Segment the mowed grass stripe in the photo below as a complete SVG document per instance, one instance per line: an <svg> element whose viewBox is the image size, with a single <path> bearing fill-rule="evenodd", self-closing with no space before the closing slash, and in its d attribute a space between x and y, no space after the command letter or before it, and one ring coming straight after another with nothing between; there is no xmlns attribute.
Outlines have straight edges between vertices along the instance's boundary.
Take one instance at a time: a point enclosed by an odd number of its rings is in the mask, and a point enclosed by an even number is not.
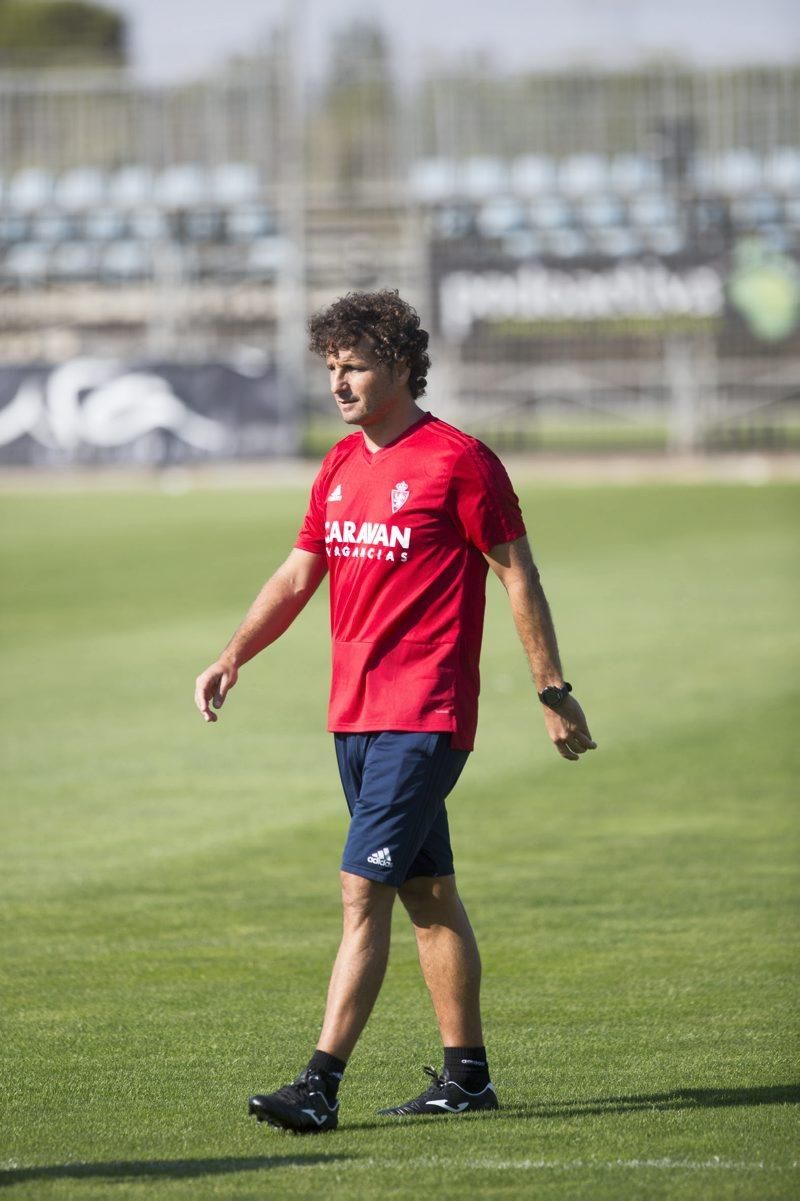
<svg viewBox="0 0 800 1201"><path fill-rule="evenodd" d="M6 681L14 702L3 715L7 788L2 815L5 974L3 1005L4 1136L0 1182L26 1197L139 1196L316 1197L328 1190L368 1197L502 1197L789 1198L797 1193L792 1119L796 1116L796 848L794 736L797 490L724 487L531 491L523 498L566 656L602 749L590 762L566 766L548 749L501 592L490 580L481 739L451 808L461 884L483 943L488 1036L504 1109L494 1121L385 1126L373 1111L422 1087L419 1064L438 1056L435 1027L417 970L411 933L400 912L386 989L348 1072L343 1128L329 1140L290 1141L245 1120L245 1095L295 1073L316 1033L338 930L336 867L345 821L324 715L328 653L324 597L241 681L215 730L204 728L190 707L191 680L227 637L262 578L280 560L297 527L304 493L4 498Z"/></svg>

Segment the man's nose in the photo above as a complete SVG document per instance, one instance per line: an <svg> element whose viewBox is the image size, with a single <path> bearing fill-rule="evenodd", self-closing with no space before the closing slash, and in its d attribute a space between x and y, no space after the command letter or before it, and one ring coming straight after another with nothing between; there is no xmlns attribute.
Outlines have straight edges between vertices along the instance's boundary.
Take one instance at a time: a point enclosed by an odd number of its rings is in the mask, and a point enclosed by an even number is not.
<svg viewBox="0 0 800 1201"><path fill-rule="evenodd" d="M336 395L345 390L346 386L346 379L344 374L334 370L331 377L331 390Z"/></svg>

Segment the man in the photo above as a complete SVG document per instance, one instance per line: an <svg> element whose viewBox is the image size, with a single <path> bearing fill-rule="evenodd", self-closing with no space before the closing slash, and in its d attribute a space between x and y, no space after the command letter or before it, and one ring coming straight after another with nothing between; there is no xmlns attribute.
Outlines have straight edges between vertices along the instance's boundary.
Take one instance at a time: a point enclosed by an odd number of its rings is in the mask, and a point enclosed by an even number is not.
<svg viewBox="0 0 800 1201"><path fill-rule="evenodd" d="M518 503L502 465L487 447L418 407L430 361L417 313L394 292L349 294L310 320L311 349L325 359L336 404L345 423L357 429L328 452L312 488L310 504L295 547L260 592L225 651L197 680L195 701L206 722L214 722L241 666L282 635L329 573L333 658L329 722L351 820L341 867L344 931L331 977L322 1031L307 1067L291 1085L250 1098L249 1111L262 1121L303 1134L334 1129L339 1121L338 1086L381 987L388 956L392 906L398 894L414 925L421 968L432 999L444 1046L444 1069L418 1098L380 1111L395 1116L458 1114L498 1108L483 1044L479 996L481 965L475 938L456 887L445 803L471 751L477 722L478 670L488 566L503 582L538 691L547 731L561 756L573 762L594 746L583 713L563 677L552 621L526 538Z"/></svg>

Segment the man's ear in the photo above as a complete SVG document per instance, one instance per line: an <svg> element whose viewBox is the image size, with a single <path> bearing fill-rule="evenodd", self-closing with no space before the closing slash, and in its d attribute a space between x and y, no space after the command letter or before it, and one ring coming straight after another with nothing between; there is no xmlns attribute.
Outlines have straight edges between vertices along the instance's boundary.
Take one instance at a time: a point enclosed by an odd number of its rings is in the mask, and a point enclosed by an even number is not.
<svg viewBox="0 0 800 1201"><path fill-rule="evenodd" d="M407 384L410 377L410 367L408 363L403 360L398 360L394 366L395 375L398 382L402 385Z"/></svg>

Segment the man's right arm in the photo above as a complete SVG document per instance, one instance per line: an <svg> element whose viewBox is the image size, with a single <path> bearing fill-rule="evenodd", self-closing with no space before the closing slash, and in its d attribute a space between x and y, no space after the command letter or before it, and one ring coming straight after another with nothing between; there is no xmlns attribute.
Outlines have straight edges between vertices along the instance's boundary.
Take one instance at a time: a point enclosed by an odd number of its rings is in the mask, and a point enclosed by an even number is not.
<svg viewBox="0 0 800 1201"><path fill-rule="evenodd" d="M252 604L242 623L219 658L196 679L195 704L206 722L216 722L218 716L213 710L221 707L228 693L237 681L239 668L282 635L306 605L326 574L327 566L325 556L294 548L281 566L264 585Z"/></svg>

